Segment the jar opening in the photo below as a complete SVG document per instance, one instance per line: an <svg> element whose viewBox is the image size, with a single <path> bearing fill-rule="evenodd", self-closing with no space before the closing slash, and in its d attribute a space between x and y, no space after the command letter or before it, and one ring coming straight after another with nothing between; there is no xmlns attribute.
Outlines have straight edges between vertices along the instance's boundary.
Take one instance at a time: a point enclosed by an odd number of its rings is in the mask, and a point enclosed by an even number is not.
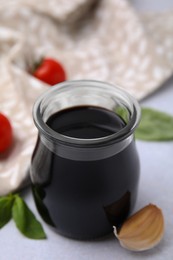
<svg viewBox="0 0 173 260"><path fill-rule="evenodd" d="M81 80L77 81L67 81L59 84L51 88L40 96L40 97L36 102L33 109L33 115L34 121L38 129L46 138L55 142L62 142L70 145L91 146L89 145L103 144L109 142L118 142L124 139L132 134L137 126L139 122L140 118L140 108L138 102L131 96L122 89L118 87L104 82L89 80ZM98 107L106 109L114 113L123 120L124 124L125 123L123 128L116 132L102 137L90 138L78 138L69 136L61 133L54 130L48 126L47 121L52 115L60 111L67 109L82 106L87 106Z"/></svg>

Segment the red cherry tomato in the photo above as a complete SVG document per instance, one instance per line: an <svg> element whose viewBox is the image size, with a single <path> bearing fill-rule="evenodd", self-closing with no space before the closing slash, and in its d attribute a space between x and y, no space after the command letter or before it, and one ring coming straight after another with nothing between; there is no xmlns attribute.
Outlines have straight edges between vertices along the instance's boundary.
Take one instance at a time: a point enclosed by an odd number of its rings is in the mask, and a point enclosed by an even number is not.
<svg viewBox="0 0 173 260"><path fill-rule="evenodd" d="M36 69L33 74L36 78L50 85L54 85L61 82L66 80L66 75L64 69L60 63L55 60L51 58L44 58L43 60Z"/></svg>
<svg viewBox="0 0 173 260"><path fill-rule="evenodd" d="M7 118L8 117L4 116L1 112L0 115L0 152L4 152L5 151L11 146L13 137L12 134L12 128L10 122Z"/></svg>

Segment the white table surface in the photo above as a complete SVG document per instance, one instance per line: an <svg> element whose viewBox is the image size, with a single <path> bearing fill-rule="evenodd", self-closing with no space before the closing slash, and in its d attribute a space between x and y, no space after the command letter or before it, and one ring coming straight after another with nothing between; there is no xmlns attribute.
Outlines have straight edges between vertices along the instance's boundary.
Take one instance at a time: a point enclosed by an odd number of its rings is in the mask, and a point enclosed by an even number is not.
<svg viewBox="0 0 173 260"><path fill-rule="evenodd" d="M148 204L149 203L153 203L162 208L165 218L165 233L164 238L158 246L151 250L141 253L130 252L120 247L118 242L113 236L109 238L101 240L88 242L82 242L69 239L61 236L53 232L41 219L36 210L30 190L26 191L24 196L28 204L38 218L42 223L48 237L48 240L31 240L24 237L19 233L12 221L1 230L0 231L0 260L113 260L150 259L159 260L163 259L168 260L173 260L173 142L147 142L137 141L137 147L139 152L141 164L141 175L138 199L136 204L135 211ZM156 108L171 113L173 116L173 78L171 78L161 89L143 101L140 105ZM158 9L158 1L149 1L130 0L139 9L149 10L148 6L151 2L151 10ZM163 1L170 7L173 2L171 1ZM162 10L162 3L160 8Z"/></svg>

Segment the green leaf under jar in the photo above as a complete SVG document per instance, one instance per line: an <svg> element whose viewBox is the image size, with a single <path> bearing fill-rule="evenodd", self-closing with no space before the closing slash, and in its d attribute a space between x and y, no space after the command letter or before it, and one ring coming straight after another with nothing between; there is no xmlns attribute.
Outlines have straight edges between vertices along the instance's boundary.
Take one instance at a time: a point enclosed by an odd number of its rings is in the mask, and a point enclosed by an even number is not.
<svg viewBox="0 0 173 260"><path fill-rule="evenodd" d="M135 133L136 138L139 139L149 141L166 141L173 140L173 117L170 115L166 113L158 111L153 109L147 108L142 108L141 111L141 121Z"/></svg>
<svg viewBox="0 0 173 260"><path fill-rule="evenodd" d="M17 227L23 235L24 235L29 238L34 239L42 239L46 238L46 236L41 224L38 221L34 215L28 207L22 198L21 198L17 195L15 195L15 199L12 210L12 215Z"/></svg>
<svg viewBox="0 0 173 260"><path fill-rule="evenodd" d="M9 222L12 216L11 212L13 204L13 195L7 195L9 196L1 197L0 198L0 228L1 228Z"/></svg>

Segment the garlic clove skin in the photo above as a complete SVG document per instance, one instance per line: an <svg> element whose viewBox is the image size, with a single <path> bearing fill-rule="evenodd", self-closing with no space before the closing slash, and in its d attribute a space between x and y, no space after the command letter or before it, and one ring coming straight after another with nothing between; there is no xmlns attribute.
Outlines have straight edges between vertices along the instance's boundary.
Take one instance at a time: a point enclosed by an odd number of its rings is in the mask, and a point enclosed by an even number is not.
<svg viewBox="0 0 173 260"><path fill-rule="evenodd" d="M164 219L162 211L156 206L152 204L148 204L150 205L146 206L133 215L125 221L121 228L119 232L117 233L116 227L114 227L114 233L115 235L118 239L122 247L132 251L142 251L150 249L157 245L161 240L163 236L164 232Z"/></svg>

